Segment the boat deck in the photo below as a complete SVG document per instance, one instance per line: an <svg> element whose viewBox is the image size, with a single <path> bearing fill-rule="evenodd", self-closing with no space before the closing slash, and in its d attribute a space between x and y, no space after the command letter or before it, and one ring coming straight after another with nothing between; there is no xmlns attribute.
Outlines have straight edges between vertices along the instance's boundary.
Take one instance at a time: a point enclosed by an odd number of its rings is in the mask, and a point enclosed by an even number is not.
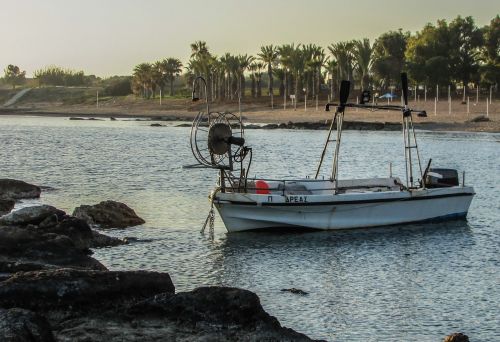
<svg viewBox="0 0 500 342"><path fill-rule="evenodd" d="M404 187L400 179L396 177L380 178L359 179L339 180L336 188L335 183L331 180L302 179L284 180L262 179L247 179L245 183L240 185L239 180L232 181L230 186L223 187L225 192L256 194L280 195L284 196L289 195L326 195L356 193L399 191Z"/></svg>

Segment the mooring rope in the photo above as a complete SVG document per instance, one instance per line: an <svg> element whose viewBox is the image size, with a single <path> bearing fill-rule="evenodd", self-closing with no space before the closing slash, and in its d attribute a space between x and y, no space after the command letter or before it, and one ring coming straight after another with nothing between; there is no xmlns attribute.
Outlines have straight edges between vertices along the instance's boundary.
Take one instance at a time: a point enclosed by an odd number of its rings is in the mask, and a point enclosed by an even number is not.
<svg viewBox="0 0 500 342"><path fill-rule="evenodd" d="M214 227L215 215L214 204L214 200L216 193L220 191L220 188L217 188L210 196L211 207L208 214L206 219L200 232L202 235L205 231L208 224L209 228L209 233L212 238L214 235Z"/></svg>

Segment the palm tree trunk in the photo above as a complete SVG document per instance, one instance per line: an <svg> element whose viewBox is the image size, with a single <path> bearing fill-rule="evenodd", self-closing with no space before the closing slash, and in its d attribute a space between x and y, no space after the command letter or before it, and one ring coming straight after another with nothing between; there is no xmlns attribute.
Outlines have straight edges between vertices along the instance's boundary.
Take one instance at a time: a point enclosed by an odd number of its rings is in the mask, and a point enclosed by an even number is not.
<svg viewBox="0 0 500 342"><path fill-rule="evenodd" d="M273 80L272 67L270 62L268 65L268 76L269 78L268 83L269 81L268 88L268 96L272 96L271 95L273 92Z"/></svg>
<svg viewBox="0 0 500 342"><path fill-rule="evenodd" d="M256 80L257 90L257 96L259 99L262 95L262 93L261 76L257 76L257 82Z"/></svg>
<svg viewBox="0 0 500 342"><path fill-rule="evenodd" d="M319 98L319 96L321 93L320 89L321 85L321 66L319 66L317 71L316 78L316 94Z"/></svg>
<svg viewBox="0 0 500 342"><path fill-rule="evenodd" d="M172 77L170 80L170 96L173 96L174 94L174 80Z"/></svg>
<svg viewBox="0 0 500 342"><path fill-rule="evenodd" d="M256 82L255 77L253 74L251 77L251 94L252 98L255 98L256 96Z"/></svg>

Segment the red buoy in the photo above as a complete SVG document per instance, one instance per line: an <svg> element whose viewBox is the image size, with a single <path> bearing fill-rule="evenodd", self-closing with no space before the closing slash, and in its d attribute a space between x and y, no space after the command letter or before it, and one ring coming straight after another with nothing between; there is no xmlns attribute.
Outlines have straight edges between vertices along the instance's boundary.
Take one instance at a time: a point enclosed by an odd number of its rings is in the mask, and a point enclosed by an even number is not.
<svg viewBox="0 0 500 342"><path fill-rule="evenodd" d="M261 180L256 180L255 182L256 190L256 194L270 194L268 182Z"/></svg>

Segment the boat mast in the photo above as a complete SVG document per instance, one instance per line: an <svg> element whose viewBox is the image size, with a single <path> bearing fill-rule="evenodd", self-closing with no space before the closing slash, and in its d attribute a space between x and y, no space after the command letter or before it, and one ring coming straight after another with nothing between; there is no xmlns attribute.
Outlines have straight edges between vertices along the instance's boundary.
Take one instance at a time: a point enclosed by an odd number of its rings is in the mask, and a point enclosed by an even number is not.
<svg viewBox="0 0 500 342"><path fill-rule="evenodd" d="M342 128L345 109L345 104L347 101L349 94L350 86L350 82L343 80L341 84L340 93L340 102L336 109L333 119L330 126L327 138L322 153L318 167L316 172L315 179L318 177L323 161L327 148L329 143L335 141L335 147L333 157L333 163L332 168L331 179L334 183L335 190L339 189L338 188L338 163L342 133ZM333 130L334 124L336 127L337 136L336 139L331 139L331 134ZM329 111L329 105L326 106L326 111Z"/></svg>
<svg viewBox="0 0 500 342"><path fill-rule="evenodd" d="M412 112L408 106L408 82L406 73L402 73L401 75L403 98L404 102L403 113L403 120L402 124L403 128L403 135L405 154L406 185L407 188L414 188L413 167L412 149L415 149L417 157L421 180L423 177L420 156L417 143L416 136L413 124L412 116Z"/></svg>

